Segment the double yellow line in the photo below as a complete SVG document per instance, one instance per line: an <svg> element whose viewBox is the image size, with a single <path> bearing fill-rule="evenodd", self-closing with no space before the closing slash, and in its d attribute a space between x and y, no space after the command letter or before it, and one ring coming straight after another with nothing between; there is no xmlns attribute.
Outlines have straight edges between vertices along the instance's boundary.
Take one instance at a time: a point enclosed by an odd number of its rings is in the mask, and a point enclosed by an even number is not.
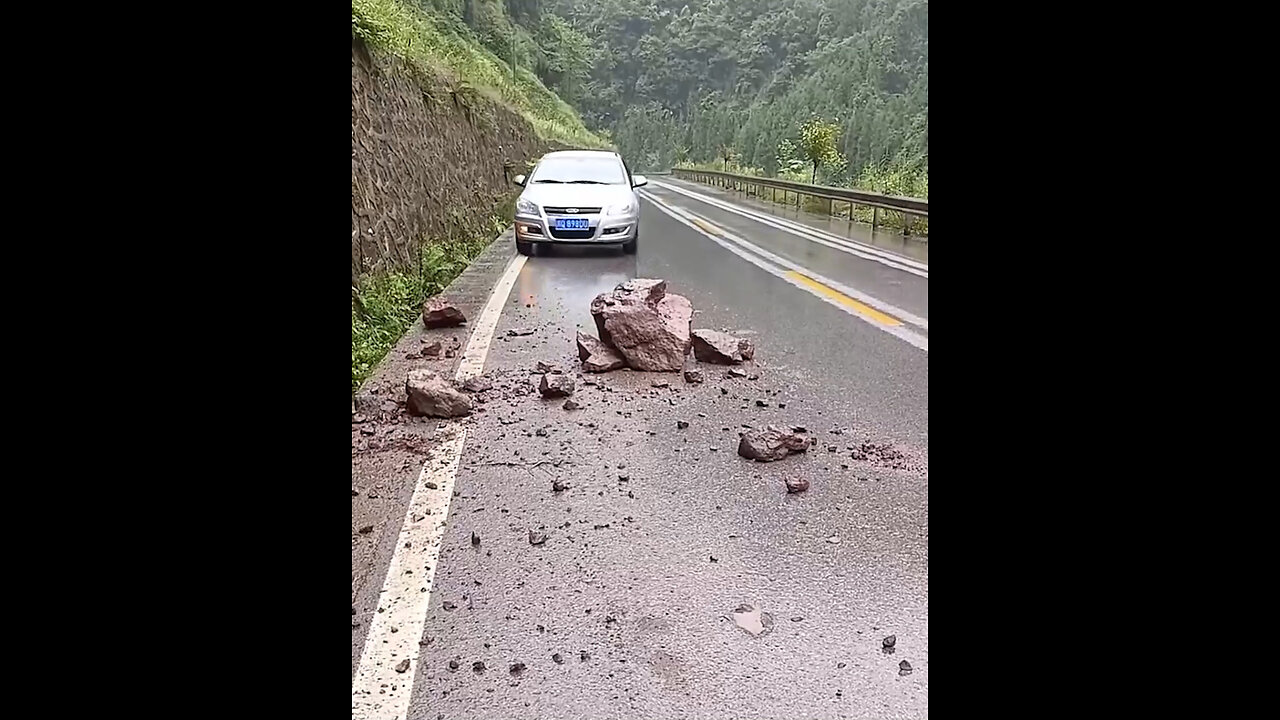
<svg viewBox="0 0 1280 720"><path fill-rule="evenodd" d="M868 319L886 326L894 327L903 325L902 321L856 300L841 292L792 269L784 273L787 278L804 286L817 294L830 299L854 311ZM705 232L724 237L724 233L716 226L697 217L690 217L691 221Z"/></svg>

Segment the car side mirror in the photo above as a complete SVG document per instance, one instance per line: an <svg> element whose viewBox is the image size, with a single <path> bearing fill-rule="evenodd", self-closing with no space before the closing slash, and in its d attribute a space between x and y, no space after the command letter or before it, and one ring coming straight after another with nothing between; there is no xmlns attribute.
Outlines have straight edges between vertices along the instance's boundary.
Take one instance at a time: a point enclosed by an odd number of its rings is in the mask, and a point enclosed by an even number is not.
<svg viewBox="0 0 1280 720"><path fill-rule="evenodd" d="M526 176L522 174L517 174L513 179L514 184L521 186L525 186L526 180Z"/></svg>
<svg viewBox="0 0 1280 720"><path fill-rule="evenodd" d="M648 181L644 175L633 175L633 187L641 187L647 185Z"/></svg>

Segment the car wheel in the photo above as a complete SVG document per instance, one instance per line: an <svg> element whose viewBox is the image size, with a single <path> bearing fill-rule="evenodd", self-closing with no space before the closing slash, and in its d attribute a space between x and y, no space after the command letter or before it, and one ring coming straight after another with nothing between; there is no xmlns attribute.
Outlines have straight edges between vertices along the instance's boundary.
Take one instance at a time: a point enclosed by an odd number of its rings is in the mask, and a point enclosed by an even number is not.
<svg viewBox="0 0 1280 720"><path fill-rule="evenodd" d="M534 243L530 242L517 241L517 249L520 254L526 256L533 256L535 253Z"/></svg>
<svg viewBox="0 0 1280 720"><path fill-rule="evenodd" d="M623 243L622 248L624 254L636 254L638 245L638 238L634 238L630 241Z"/></svg>

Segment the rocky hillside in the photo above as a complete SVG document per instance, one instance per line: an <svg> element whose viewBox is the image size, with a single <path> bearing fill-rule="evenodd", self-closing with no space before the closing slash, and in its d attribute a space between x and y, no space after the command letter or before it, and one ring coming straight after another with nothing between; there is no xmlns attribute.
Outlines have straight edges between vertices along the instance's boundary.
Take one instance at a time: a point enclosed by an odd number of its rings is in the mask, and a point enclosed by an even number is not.
<svg viewBox="0 0 1280 720"><path fill-rule="evenodd" d="M400 59L370 50L360 38L352 37L352 202L351 215L353 284L362 275L412 265L419 242L477 233L497 204L514 190L508 176L522 171L526 162L546 151L548 143L538 138L527 120L464 86L450 86L446 79L419 72Z"/></svg>

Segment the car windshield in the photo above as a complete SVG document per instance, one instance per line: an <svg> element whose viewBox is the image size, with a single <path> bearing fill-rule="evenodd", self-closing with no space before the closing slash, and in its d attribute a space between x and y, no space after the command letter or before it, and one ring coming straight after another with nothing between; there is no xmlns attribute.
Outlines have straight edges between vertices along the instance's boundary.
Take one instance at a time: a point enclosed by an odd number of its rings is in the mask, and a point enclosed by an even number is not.
<svg viewBox="0 0 1280 720"><path fill-rule="evenodd" d="M610 185L626 184L626 179L620 163L616 159L608 157L547 157L540 162L530 182L535 183L606 184Z"/></svg>

